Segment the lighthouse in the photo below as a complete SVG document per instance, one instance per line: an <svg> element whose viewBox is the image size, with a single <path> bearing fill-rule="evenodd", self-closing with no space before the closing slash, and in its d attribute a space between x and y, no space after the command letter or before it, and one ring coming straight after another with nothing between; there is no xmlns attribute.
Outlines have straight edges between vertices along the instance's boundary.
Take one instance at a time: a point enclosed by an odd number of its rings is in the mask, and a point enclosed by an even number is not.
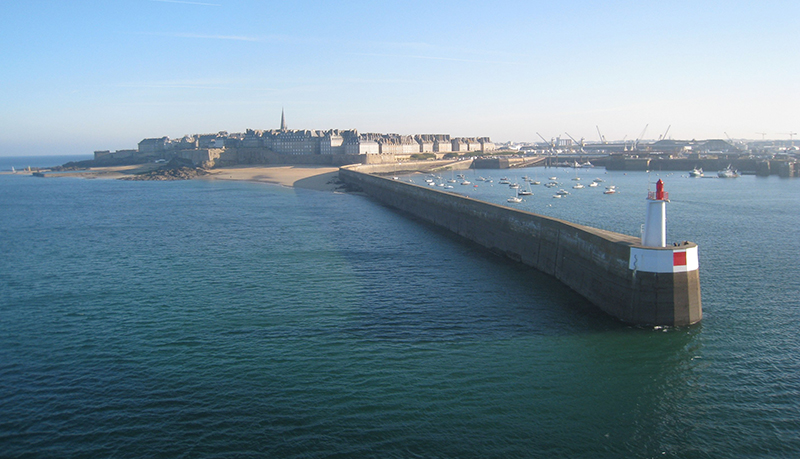
<svg viewBox="0 0 800 459"><path fill-rule="evenodd" d="M646 216L642 238L642 245L646 247L666 247L666 203L669 202L668 193L664 191L664 182L660 179L656 184L656 192L648 192L647 203Z"/></svg>
<svg viewBox="0 0 800 459"><path fill-rule="evenodd" d="M638 306L632 310L633 322L660 325L681 326L693 324L702 319L702 308L700 292L698 246L694 243L686 241L666 246L666 204L670 201L662 180L658 180L655 192L648 191L646 215L640 246L631 246L629 260L630 277Z"/></svg>

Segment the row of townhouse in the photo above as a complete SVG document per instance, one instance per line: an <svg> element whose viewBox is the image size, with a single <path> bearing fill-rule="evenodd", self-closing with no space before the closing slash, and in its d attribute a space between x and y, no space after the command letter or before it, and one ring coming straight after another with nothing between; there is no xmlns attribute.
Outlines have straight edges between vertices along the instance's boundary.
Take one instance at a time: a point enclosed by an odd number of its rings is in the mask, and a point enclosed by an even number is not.
<svg viewBox="0 0 800 459"><path fill-rule="evenodd" d="M420 153L477 152L488 152L496 149L488 137L474 138L451 138L449 134L423 134L411 135L368 133L360 133L356 130L290 130L286 128L285 119L282 114L281 129L263 130L248 129L243 133L231 133L221 131L217 133L188 135L178 139L172 139L168 137L146 138L139 142L137 150L105 151L95 151L95 158L105 157L121 157L165 158L185 150L240 148L264 148L280 154L295 155L361 155L370 154L393 155L408 155Z"/></svg>
<svg viewBox="0 0 800 459"><path fill-rule="evenodd" d="M297 155L319 154L328 155L344 154L355 155L369 154L406 155L421 153L468 152L482 152L495 150L488 137L476 138L452 138L447 134L402 135L398 134L359 133L355 130L257 130L249 129L243 134L229 134L225 132L187 136L180 139L170 139L166 137L143 139L138 145L138 152L143 155L158 156L168 151L214 148L266 148L280 154Z"/></svg>

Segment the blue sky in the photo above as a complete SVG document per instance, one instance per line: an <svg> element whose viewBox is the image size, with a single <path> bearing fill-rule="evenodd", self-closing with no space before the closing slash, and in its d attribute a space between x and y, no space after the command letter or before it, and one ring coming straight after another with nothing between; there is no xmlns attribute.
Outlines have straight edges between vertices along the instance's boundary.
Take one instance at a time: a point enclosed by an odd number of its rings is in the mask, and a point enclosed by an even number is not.
<svg viewBox="0 0 800 459"><path fill-rule="evenodd" d="M762 138L784 138L800 129L800 24L800 2L790 1L609 1L391 1L337 2L225 0L9 1L0 2L0 52L4 62L0 77L0 155L57 154L89 154L94 150L134 148L141 138L278 127L283 106L290 129L355 128L362 132L447 133L456 136L489 136L496 141L538 141L537 131L548 138L565 133L597 141L597 125L608 139L636 138L648 124L646 138L656 138L669 128L673 138Z"/></svg>

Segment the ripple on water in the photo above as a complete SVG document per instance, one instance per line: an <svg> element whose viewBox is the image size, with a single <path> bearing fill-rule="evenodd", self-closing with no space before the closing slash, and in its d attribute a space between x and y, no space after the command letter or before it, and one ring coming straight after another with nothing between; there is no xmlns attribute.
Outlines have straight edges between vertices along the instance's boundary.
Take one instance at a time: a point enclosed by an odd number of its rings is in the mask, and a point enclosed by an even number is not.
<svg viewBox="0 0 800 459"><path fill-rule="evenodd" d="M533 270L503 260L360 197L233 183L168 183L56 180L25 182L2 175L0 185L11 218L1 218L0 309L0 435L7 454L85 457L309 456L562 457L716 457L791 456L800 449L798 418L798 282L786 273L800 252L785 228L797 228L795 181L736 182L749 192L740 209L725 206L734 185L713 180L673 184L670 224L678 238L700 243L705 315L703 325L676 330L626 327L601 314L574 293ZM598 215L636 232L641 198L623 193L590 212L580 211L578 195L566 199L579 220L589 223ZM625 191L643 176L616 183ZM782 196L762 201L754 195L763 192Z"/></svg>

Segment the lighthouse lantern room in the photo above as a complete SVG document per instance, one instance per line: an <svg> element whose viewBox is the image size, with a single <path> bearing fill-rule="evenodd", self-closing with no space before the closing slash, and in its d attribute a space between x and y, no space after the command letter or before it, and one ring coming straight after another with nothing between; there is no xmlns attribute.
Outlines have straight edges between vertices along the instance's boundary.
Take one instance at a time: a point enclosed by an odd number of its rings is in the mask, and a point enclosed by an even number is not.
<svg viewBox="0 0 800 459"><path fill-rule="evenodd" d="M660 179L656 184L656 192L648 192L646 218L642 238L642 245L648 247L666 247L666 204L669 200L668 194L664 189L664 182Z"/></svg>

